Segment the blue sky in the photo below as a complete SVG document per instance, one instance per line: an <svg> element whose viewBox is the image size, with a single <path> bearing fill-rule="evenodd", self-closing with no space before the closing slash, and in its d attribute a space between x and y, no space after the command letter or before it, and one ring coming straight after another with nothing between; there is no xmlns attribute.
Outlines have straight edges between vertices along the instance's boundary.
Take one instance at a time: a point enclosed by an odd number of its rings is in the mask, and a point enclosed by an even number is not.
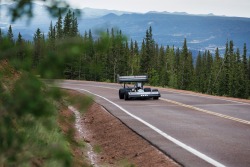
<svg viewBox="0 0 250 167"><path fill-rule="evenodd" d="M102 9L110 9L126 11L137 12L144 13L150 11L158 11L179 12L186 12L192 14L207 14L212 13L216 15L236 16L245 17L250 17L250 0L67 0L73 7L81 8L88 7Z"/></svg>

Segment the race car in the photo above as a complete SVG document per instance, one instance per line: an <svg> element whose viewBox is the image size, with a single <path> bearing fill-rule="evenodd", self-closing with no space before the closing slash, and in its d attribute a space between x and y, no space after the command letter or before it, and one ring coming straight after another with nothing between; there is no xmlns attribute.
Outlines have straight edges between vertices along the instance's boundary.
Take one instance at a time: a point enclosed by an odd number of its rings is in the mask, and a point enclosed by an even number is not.
<svg viewBox="0 0 250 167"><path fill-rule="evenodd" d="M148 82L148 77L147 75L129 76L119 76L118 74L117 79L118 83L123 83L123 88L119 89L119 98L122 99L128 100L131 99L149 99L151 98L157 100L161 96L159 91L157 90L159 89L144 88L144 85L142 85L146 82ZM134 85L133 87L129 87L127 84L129 83L134 83Z"/></svg>

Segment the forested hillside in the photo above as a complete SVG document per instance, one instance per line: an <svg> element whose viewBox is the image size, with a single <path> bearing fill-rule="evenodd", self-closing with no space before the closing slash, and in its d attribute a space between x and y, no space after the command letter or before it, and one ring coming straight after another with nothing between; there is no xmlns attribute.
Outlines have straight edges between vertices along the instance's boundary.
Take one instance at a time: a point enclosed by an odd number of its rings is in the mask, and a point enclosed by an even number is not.
<svg viewBox="0 0 250 167"><path fill-rule="evenodd" d="M141 43L128 39L123 35L122 30L112 28L100 33L98 37L93 37L91 29L83 34L80 34L78 27L78 21L76 16L73 12L69 10L65 17L59 16L56 22L48 25L48 32L42 32L38 27L35 33L32 41L25 41L22 37L22 32L19 33L17 40L14 38L11 24L7 34L3 34L0 28L0 48L1 52L0 59L8 59L14 64L16 68L31 71L43 78L60 78L97 81L116 82L116 74L127 75L148 74L149 76L151 85L169 87L211 94L244 98L249 98L250 92L250 59L247 53L247 44L242 44L243 53L240 53L240 48L235 48L233 40L229 40L225 45L225 52L223 55L218 48L213 56L209 50L193 56L192 53L188 48L186 39L183 39L183 45L180 49L172 46L164 47L156 43L153 36L153 27L149 26L145 31L145 36ZM197 56L197 60L192 58Z"/></svg>

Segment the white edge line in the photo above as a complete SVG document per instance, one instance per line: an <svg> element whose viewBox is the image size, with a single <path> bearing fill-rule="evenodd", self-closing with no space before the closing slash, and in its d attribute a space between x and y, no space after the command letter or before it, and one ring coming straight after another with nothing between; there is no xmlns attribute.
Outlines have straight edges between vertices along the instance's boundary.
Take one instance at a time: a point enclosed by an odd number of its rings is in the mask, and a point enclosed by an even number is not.
<svg viewBox="0 0 250 167"><path fill-rule="evenodd" d="M154 126L145 121L138 117L132 114L125 109L120 106L119 105L104 97L100 95L96 94L84 89L76 88L74 89L79 90L80 90L84 91L101 98L107 101L117 107L124 112L130 116L144 124L164 137L179 146L186 150L202 159L211 164L218 167L224 167L226 166L209 157L193 148L183 143L167 134Z"/></svg>

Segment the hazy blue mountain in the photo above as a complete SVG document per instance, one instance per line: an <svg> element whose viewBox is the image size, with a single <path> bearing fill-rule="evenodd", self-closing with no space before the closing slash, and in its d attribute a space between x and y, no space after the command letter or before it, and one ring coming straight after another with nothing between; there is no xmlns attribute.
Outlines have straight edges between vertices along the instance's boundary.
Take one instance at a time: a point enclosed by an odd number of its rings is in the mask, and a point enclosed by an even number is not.
<svg viewBox="0 0 250 167"><path fill-rule="evenodd" d="M115 10L99 9L87 8L83 8L82 10L81 8L82 18L96 18L101 17L107 15L111 13L118 15L127 14L131 13L132 12L120 11Z"/></svg>
<svg viewBox="0 0 250 167"><path fill-rule="evenodd" d="M175 13L163 12L157 12L153 11L143 14L120 11L85 8L81 10L82 12L82 16L78 17L79 29L82 34L90 29L91 29L93 34L100 31L105 31L109 28L117 28L122 30L123 34L127 35L129 40L131 39L135 40L140 44L145 36L146 31L151 25L153 30L153 37L158 44L165 46L170 45L168 46L182 47L184 39L185 37L188 43L188 47L196 54L199 50L203 51L207 49L213 51L217 46L223 52L227 40L233 40L236 47L242 49L244 44L250 45L250 18L229 17L221 16L214 16L213 14L203 15L192 15L182 12ZM35 16L29 24L23 19L12 24L13 30L16 37L20 31L25 39L32 39L37 28L39 28L46 34L48 31L50 22L56 23L56 19L51 18L47 13L44 6L40 5L34 5L35 11ZM10 16L6 11L7 5L0 5L0 26L2 30L7 31L8 27L10 24Z"/></svg>

